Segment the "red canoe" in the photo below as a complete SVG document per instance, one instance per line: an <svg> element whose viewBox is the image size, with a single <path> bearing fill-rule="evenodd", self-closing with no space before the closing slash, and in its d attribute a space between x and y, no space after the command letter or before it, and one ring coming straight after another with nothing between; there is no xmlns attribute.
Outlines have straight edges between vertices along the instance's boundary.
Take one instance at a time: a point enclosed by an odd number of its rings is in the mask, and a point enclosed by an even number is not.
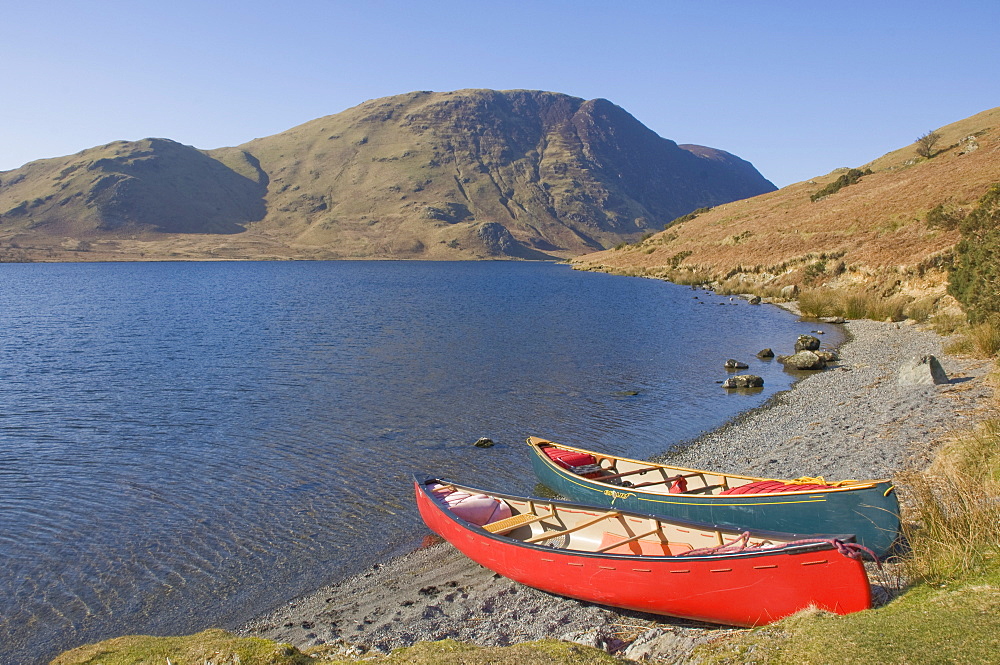
<svg viewBox="0 0 1000 665"><path fill-rule="evenodd" d="M871 607L870 585L857 546L837 538L730 529L560 501L518 497L479 490L436 479L414 480L418 509L427 526L477 563L527 586L576 599L643 612L738 626L756 626L770 623L810 606L843 615ZM493 519L482 526L474 522Z"/></svg>

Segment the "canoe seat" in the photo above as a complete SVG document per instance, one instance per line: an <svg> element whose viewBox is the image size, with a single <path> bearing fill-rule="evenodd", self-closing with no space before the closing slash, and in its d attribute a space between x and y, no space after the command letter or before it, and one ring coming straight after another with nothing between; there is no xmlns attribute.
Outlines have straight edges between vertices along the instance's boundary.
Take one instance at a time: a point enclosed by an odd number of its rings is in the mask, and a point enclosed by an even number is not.
<svg viewBox="0 0 1000 665"><path fill-rule="evenodd" d="M762 480L727 489L720 493L723 495L746 494L777 493L804 491L826 490L831 488L831 485L809 483L805 484L787 483L775 480Z"/></svg>
<svg viewBox="0 0 1000 665"><path fill-rule="evenodd" d="M536 522L550 516L548 515L536 515L532 513L523 513L493 522L487 524L482 527L492 533L501 534L513 530L518 527Z"/></svg>
<svg viewBox="0 0 1000 665"><path fill-rule="evenodd" d="M603 474L603 470L597 464L595 455L566 450L552 446L545 446L542 449L550 459L558 465L568 470L588 478L596 478Z"/></svg>

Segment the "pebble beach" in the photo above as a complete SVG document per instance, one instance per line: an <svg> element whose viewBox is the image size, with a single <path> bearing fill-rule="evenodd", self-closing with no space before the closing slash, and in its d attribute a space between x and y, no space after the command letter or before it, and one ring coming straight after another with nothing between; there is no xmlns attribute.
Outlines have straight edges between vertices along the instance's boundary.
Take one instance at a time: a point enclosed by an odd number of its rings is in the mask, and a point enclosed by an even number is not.
<svg viewBox="0 0 1000 665"><path fill-rule="evenodd" d="M950 432L969 428L986 416L993 392L986 379L992 363L945 355L942 337L918 325L861 320L844 323L849 339L839 350L840 360L824 371L807 373L791 388L721 427L656 458L677 465L770 477L824 476L828 480L890 477L903 469L924 467ZM696 645L736 630L604 607L551 595L513 582L475 564L428 532L424 547L285 604L241 627L237 632L287 642L301 648L326 645L346 655L388 651L420 641L450 639L487 646L499 646L545 638L557 638L599 647L635 660L678 662ZM930 354L940 359L949 382L927 386L899 385L896 378L903 363ZM790 347L795 340L776 340L775 347ZM565 442L586 447L586 442Z"/></svg>

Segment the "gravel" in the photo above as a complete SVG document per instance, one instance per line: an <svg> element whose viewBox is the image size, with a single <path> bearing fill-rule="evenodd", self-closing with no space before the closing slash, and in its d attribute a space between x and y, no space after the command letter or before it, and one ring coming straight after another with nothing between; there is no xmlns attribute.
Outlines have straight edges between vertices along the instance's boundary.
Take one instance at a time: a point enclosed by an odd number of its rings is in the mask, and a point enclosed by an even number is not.
<svg viewBox="0 0 1000 665"><path fill-rule="evenodd" d="M985 380L992 364L947 356L942 351L942 337L913 325L854 320L846 324L850 339L840 350L841 360L825 371L808 373L793 389L775 396L766 404L660 458L685 466L718 469L741 474L778 477L823 476L830 480L888 477L907 467L923 467L947 432L968 427L982 418L992 392ZM678 662L697 644L734 630L593 605L552 595L516 584L470 561L447 544L436 543L290 602L242 627L239 632L290 643L302 648L324 644L348 654L383 652L420 641L450 638L491 647L553 637L594 645L629 657ZM938 357L951 381L932 386L899 386L895 378L901 365L911 359L929 354Z"/></svg>

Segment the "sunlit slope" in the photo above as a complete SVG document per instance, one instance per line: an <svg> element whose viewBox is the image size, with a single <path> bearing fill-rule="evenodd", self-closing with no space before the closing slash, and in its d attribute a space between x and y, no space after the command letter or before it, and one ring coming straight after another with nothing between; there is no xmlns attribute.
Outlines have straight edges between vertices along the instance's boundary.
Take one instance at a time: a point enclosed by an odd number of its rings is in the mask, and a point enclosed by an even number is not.
<svg viewBox="0 0 1000 665"><path fill-rule="evenodd" d="M722 205L675 224L638 244L576 258L579 267L666 276L680 281L708 281L736 277L761 286L879 283L920 290L941 286L950 250L958 240L958 230L928 219L928 212L940 205L945 212L969 210L992 183L1000 182L1000 109L994 109L936 130L941 136L930 159L918 156L915 145L906 146L857 168L863 175L855 182L821 197L822 188L848 173L846 168L750 199Z"/></svg>

